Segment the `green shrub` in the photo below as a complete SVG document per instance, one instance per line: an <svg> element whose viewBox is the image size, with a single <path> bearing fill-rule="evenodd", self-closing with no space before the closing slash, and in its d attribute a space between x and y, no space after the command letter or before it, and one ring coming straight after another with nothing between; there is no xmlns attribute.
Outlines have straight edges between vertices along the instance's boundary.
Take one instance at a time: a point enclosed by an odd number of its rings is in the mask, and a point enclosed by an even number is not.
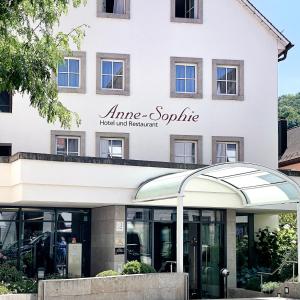
<svg viewBox="0 0 300 300"><path fill-rule="evenodd" d="M9 290L5 285L1 284L0 285L0 295L9 294L10 291Z"/></svg>
<svg viewBox="0 0 300 300"><path fill-rule="evenodd" d="M8 283L7 286L11 292L12 291L14 293L19 293L23 294L28 293L37 293L38 285L36 280L31 279L27 278L23 278L23 279L17 282Z"/></svg>
<svg viewBox="0 0 300 300"><path fill-rule="evenodd" d="M262 286L262 289L261 289L263 293L266 293L271 294L275 289L279 288L280 284L277 282L266 282L268 283L264 283Z"/></svg>
<svg viewBox="0 0 300 300"><path fill-rule="evenodd" d="M140 274L141 272L141 263L137 261L131 261L127 263L124 266L122 274L126 274L124 275L131 274Z"/></svg>
<svg viewBox="0 0 300 300"><path fill-rule="evenodd" d="M141 271L139 271L143 274L150 273L156 273L156 270L150 265L143 263L141 263Z"/></svg>
<svg viewBox="0 0 300 300"><path fill-rule="evenodd" d="M11 266L11 265L5 263L0 265L0 282L8 283L12 283L22 281L23 273L17 270L15 266Z"/></svg>
<svg viewBox="0 0 300 300"><path fill-rule="evenodd" d="M100 273L95 276L97 277L102 277L115 276L120 275L119 273L113 270L105 270L107 271L100 272Z"/></svg>

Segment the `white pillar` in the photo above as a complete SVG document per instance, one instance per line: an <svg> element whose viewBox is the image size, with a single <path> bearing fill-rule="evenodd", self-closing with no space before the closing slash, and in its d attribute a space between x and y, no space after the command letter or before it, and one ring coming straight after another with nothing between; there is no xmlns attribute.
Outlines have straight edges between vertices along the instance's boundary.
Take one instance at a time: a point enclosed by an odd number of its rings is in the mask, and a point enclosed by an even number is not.
<svg viewBox="0 0 300 300"><path fill-rule="evenodd" d="M298 250L298 282L300 282L300 205L298 202L297 205L297 234L298 246L297 244Z"/></svg>
<svg viewBox="0 0 300 300"><path fill-rule="evenodd" d="M183 243L183 196L179 196L177 199L177 255L176 262L177 272L179 273L183 273L183 248L184 250Z"/></svg>

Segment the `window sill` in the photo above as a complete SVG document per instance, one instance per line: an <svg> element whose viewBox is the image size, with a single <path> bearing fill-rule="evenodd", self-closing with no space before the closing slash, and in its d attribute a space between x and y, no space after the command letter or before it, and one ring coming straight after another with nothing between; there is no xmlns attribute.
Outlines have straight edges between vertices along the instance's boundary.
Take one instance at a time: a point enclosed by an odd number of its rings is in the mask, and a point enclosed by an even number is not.
<svg viewBox="0 0 300 300"><path fill-rule="evenodd" d="M198 24L203 24L203 22L202 18L183 18L171 17L171 22L179 23L183 23Z"/></svg>
<svg viewBox="0 0 300 300"><path fill-rule="evenodd" d="M212 100L229 100L240 101L244 101L244 95L221 95L213 94L212 96Z"/></svg>
<svg viewBox="0 0 300 300"><path fill-rule="evenodd" d="M102 12L98 12L97 15L97 17L101 18L105 18L120 19L130 19L130 15L129 13L121 14L108 13Z"/></svg>
<svg viewBox="0 0 300 300"><path fill-rule="evenodd" d="M72 88L62 87L58 87L58 92L61 93L70 93L81 94L85 94L86 92L85 88Z"/></svg>
<svg viewBox="0 0 300 300"><path fill-rule="evenodd" d="M198 99L202 99L203 97L202 93L181 93L171 92L170 97L173 98L183 98Z"/></svg>
<svg viewBox="0 0 300 300"><path fill-rule="evenodd" d="M126 96L130 96L130 92L127 90L107 90L97 89L96 92L97 94L102 95L109 95Z"/></svg>

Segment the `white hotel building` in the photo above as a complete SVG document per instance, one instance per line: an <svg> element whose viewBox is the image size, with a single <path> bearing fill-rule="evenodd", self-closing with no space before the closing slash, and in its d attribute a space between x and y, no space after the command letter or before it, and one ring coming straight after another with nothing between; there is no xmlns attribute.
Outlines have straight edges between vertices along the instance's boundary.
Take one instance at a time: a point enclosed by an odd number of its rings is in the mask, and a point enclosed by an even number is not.
<svg viewBox="0 0 300 300"><path fill-rule="evenodd" d="M120 270L126 260L135 259L151 264L159 271L170 271L170 264L190 274L190 297L222 297L222 281L218 272L225 266L230 269L229 286L236 286L235 232L236 219L251 224L253 231L273 220L274 210L250 205L268 202L296 201L298 189L285 175L270 170L278 168L277 105L277 74L278 60L284 59L293 44L278 30L247 0L89 0L86 6L71 10L61 21L61 29L66 32L81 24L88 24L81 50L65 58L65 63L59 66L57 79L60 100L71 110L79 113L82 123L66 131L57 124L49 124L31 107L27 96L2 94L0 101L0 231L1 251L33 277L40 266L50 273L61 271L65 263L59 249L63 236L68 244L73 239L82 244L82 276L89 276L107 269ZM253 164L229 164L198 170L204 166L227 162L248 162ZM241 185L233 180L244 176ZM268 194L268 188L280 191L279 196L274 191Z"/></svg>

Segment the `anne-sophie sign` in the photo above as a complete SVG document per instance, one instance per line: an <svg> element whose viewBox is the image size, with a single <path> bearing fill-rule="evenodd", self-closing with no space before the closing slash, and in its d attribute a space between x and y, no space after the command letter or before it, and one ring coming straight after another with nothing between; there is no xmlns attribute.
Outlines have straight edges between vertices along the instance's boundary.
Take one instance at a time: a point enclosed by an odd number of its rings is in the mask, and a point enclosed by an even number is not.
<svg viewBox="0 0 300 300"><path fill-rule="evenodd" d="M120 109L118 104L111 107L103 114L99 115L100 120L99 123L102 126L118 126L141 127L158 127L160 123L167 125L177 123L197 123L199 120L199 115L194 112L190 107L186 107L178 112L176 113L170 112L162 106L158 106L154 107L152 111L148 112L140 111L125 111Z"/></svg>

